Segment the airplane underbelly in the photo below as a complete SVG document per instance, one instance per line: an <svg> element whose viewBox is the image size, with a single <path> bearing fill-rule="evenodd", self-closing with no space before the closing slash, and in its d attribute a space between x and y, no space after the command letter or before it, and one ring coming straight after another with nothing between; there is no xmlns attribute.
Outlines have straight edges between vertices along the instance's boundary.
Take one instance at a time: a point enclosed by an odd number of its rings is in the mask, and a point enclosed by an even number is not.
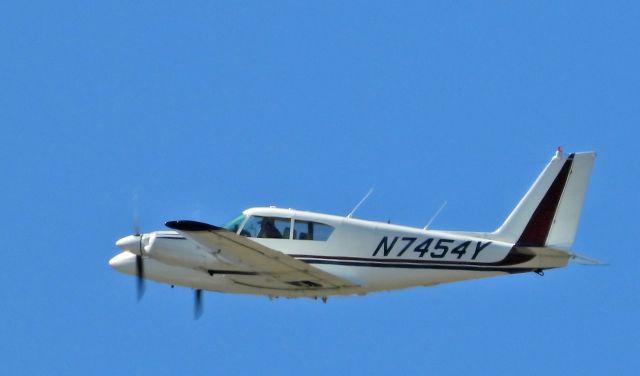
<svg viewBox="0 0 640 376"><path fill-rule="evenodd" d="M451 282L510 274L506 272L497 270L468 269L418 268L406 268L394 266L370 266L360 265L358 266L350 265L313 264L317 267L325 271L353 281L358 281L366 291L376 291L419 286L428 286Z"/></svg>

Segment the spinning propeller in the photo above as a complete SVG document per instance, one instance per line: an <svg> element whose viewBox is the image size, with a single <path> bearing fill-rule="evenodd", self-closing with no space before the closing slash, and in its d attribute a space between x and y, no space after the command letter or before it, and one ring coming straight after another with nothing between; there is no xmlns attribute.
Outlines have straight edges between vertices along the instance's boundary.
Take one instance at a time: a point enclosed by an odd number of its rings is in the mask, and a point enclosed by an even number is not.
<svg viewBox="0 0 640 376"><path fill-rule="evenodd" d="M137 298L139 302L144 294L145 290L144 267L143 257L139 254L136 254L136 276L137 284L136 282L137 290ZM139 241L139 247L141 253L142 251L142 237L138 232L134 236L138 237Z"/></svg>
<svg viewBox="0 0 640 376"><path fill-rule="evenodd" d="M133 221L133 234L122 238L116 242L116 246L135 255L135 266L136 282L137 298L139 302L145 294L145 276L144 255L150 251L156 238L155 234L147 235L141 234L138 220L137 211L135 211ZM203 313L202 289L195 289L194 304L194 318L199 319ZM149 244L143 246L143 240Z"/></svg>
<svg viewBox="0 0 640 376"><path fill-rule="evenodd" d="M142 243L143 237L140 233L137 226L134 226L134 234L119 239L116 243L117 247L135 254L136 273L137 283L136 281L137 291L137 297L139 301L143 297L145 290L144 265L143 256L142 258L143 247Z"/></svg>
<svg viewBox="0 0 640 376"><path fill-rule="evenodd" d="M133 227L134 233L134 237L138 238L138 253L136 253L136 260L137 298L139 302L142 298L145 292L144 265L142 255L142 236L140 232L139 220L138 199L137 191L134 195Z"/></svg>
<svg viewBox="0 0 640 376"><path fill-rule="evenodd" d="M201 289L197 289L195 290L194 309L194 319L197 319L196 320L200 318L203 312L202 294L202 290Z"/></svg>

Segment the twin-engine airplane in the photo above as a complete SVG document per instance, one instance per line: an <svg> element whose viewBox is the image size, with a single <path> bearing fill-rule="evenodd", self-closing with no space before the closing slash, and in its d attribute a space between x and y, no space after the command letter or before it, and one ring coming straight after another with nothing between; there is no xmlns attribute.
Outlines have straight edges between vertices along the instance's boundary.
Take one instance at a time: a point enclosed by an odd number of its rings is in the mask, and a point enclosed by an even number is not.
<svg viewBox="0 0 640 376"><path fill-rule="evenodd" d="M137 276L139 297L144 290L144 279L193 288L196 293L196 318L201 313L201 290L262 295L270 297L305 297L326 299L335 295L363 295L372 292L421 286L525 272L543 273L546 269L564 267L570 259L592 263L596 261L575 254L571 251L586 190L595 157L594 152L574 153L565 156L560 148L501 226L493 232L438 231L317 213L271 207L251 208L221 227L189 220L168 221L165 225L172 230L130 235L118 240L115 245L124 251L112 258L108 263L119 272Z"/></svg>

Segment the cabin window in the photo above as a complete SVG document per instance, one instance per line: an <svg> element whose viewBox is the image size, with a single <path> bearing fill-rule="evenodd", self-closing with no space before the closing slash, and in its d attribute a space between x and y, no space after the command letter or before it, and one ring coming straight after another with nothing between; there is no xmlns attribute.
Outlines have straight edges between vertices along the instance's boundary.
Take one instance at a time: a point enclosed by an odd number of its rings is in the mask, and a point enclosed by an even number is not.
<svg viewBox="0 0 640 376"><path fill-rule="evenodd" d="M293 239L300 240L307 240L326 241L330 236L333 231L333 227L325 224L309 221L295 220L294 225L294 230Z"/></svg>
<svg viewBox="0 0 640 376"><path fill-rule="evenodd" d="M251 216L246 222L241 231L240 234L248 237L282 239L290 239L291 219L289 218L270 217L256 216Z"/></svg>

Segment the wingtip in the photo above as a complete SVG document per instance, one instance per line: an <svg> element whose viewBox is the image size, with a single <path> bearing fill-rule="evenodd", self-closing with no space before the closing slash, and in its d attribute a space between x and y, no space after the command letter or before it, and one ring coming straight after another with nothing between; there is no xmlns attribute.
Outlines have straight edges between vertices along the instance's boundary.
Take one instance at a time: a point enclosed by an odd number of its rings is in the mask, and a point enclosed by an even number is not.
<svg viewBox="0 0 640 376"><path fill-rule="evenodd" d="M165 223L165 226L172 229L180 231L205 231L218 230L222 229L222 228L209 224L202 222L187 220L176 220L174 221L169 221Z"/></svg>

